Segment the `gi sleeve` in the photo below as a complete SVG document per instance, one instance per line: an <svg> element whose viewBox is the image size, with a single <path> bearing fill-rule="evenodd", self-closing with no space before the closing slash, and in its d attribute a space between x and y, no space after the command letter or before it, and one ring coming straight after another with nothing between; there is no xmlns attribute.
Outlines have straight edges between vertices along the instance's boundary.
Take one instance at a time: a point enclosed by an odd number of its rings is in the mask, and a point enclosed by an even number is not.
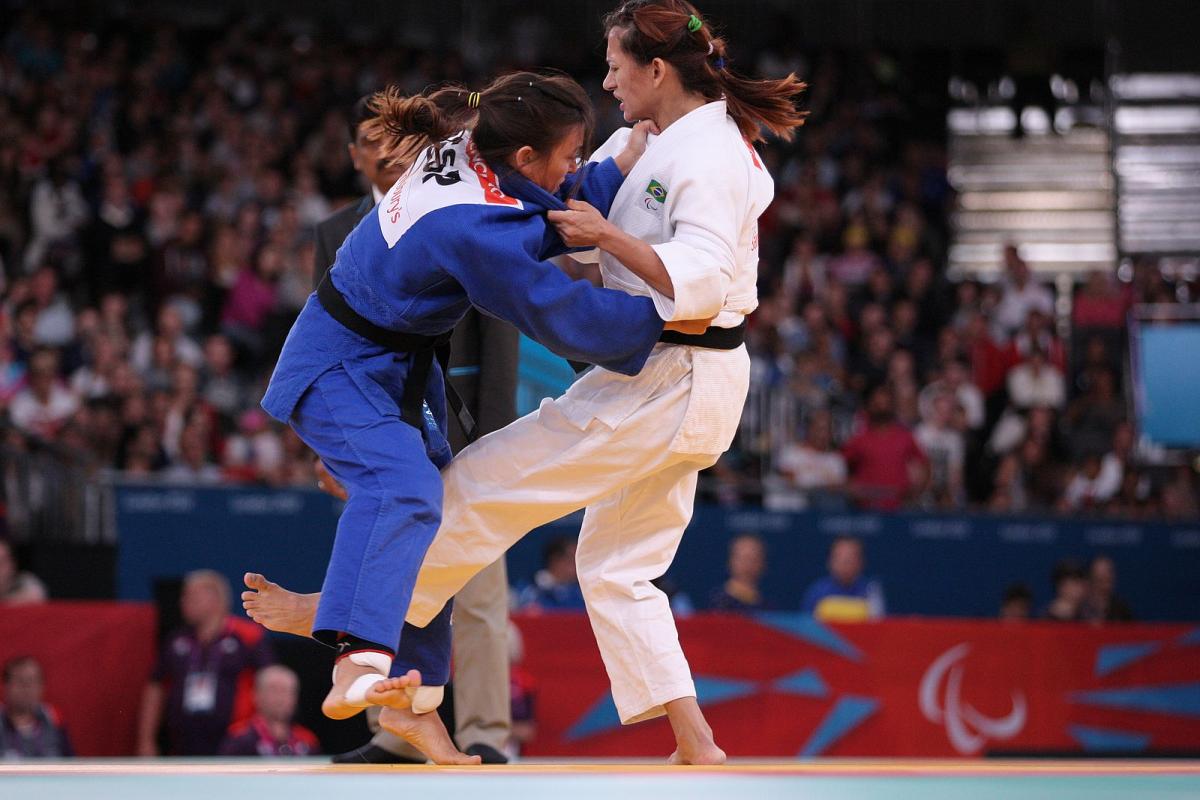
<svg viewBox="0 0 1200 800"><path fill-rule="evenodd" d="M734 275L744 199L723 176L691 170L678 176L670 186L667 212L672 236L666 243L651 245L662 261L672 281L674 298L669 298L650 287L651 295L660 314L666 320L706 319L719 313Z"/></svg>
<svg viewBox="0 0 1200 800"><path fill-rule="evenodd" d="M427 214L419 224L428 227L423 236L438 264L460 284L474 306L487 313L511 323L528 336L566 359L589 362L626 375L638 374L662 332L663 323L650 299L592 286L588 281L573 281L553 264L536 258L544 232L545 220L539 216L522 219L500 217L491 209L481 208L469 217L459 205Z"/></svg>
<svg viewBox="0 0 1200 800"><path fill-rule="evenodd" d="M554 197L564 201L569 198L582 200L594 206L602 215L607 216L613 201L622 184L624 178L613 159L609 158L599 163L589 162L579 171L569 176ZM598 251L594 248L582 250L567 247L552 224L547 226L538 255L542 260L566 254L581 253L593 253L592 262L598 262ZM577 259L585 263L589 260L586 255Z"/></svg>
<svg viewBox="0 0 1200 800"><path fill-rule="evenodd" d="M613 201L625 178L611 156L599 162L588 162L578 171L568 176L556 194L559 200L576 199L587 202L607 217Z"/></svg>
<svg viewBox="0 0 1200 800"><path fill-rule="evenodd" d="M590 157L589 164L599 164L607 160L611 160L622 151L628 142L632 132L632 128L619 128ZM568 256L581 263L598 264L600 260L600 252L596 247L584 250L571 251ZM607 218L611 210L611 199L607 208L601 210ZM624 177L613 191L613 200ZM596 206L597 204L589 200L592 205Z"/></svg>

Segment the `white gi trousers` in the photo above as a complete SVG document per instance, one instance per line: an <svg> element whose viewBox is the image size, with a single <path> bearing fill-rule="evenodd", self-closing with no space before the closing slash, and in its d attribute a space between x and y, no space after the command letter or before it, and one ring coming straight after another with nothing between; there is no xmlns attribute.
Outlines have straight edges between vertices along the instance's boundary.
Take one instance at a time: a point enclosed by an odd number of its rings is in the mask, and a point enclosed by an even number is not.
<svg viewBox="0 0 1200 800"><path fill-rule="evenodd" d="M650 583L669 568L692 514L698 471L712 465L731 442L744 404L749 365L745 350L718 351L659 344L640 374L629 378L596 368L583 376L560 398L544 400L538 410L468 446L444 471L443 521L421 568L407 620L425 626L466 582L532 529L587 506L577 550L578 577L621 720L627 724L663 715L665 702L696 694L666 596Z"/></svg>

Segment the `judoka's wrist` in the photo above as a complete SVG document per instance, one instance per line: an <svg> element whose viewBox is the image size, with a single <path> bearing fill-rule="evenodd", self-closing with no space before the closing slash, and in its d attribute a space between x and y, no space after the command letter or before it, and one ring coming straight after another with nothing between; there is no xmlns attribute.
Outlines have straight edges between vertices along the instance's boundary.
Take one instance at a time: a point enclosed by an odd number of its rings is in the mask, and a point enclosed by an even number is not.
<svg viewBox="0 0 1200 800"><path fill-rule="evenodd" d="M613 158L616 165L623 177L627 177L639 159L641 154L625 149Z"/></svg>
<svg viewBox="0 0 1200 800"><path fill-rule="evenodd" d="M622 238L622 231L609 221L605 219L602 224L599 235L596 241L596 247L611 253L611 249L614 245L618 245Z"/></svg>

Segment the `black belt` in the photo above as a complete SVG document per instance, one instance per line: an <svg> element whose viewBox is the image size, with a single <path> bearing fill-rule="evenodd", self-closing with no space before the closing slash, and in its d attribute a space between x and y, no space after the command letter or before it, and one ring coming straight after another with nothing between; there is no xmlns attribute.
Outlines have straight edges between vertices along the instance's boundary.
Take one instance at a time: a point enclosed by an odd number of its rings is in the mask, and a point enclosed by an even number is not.
<svg viewBox="0 0 1200 800"><path fill-rule="evenodd" d="M468 442L474 441L478 435L474 419L457 392L449 382L448 369L452 330L436 336L405 333L379 327L353 310L335 287L326 272L316 291L320 303L333 318L346 328L369 341L394 352L413 354L413 361L405 385L402 401L402 419L419 430L423 430L425 391L435 356L442 369L447 402L457 417Z"/></svg>
<svg viewBox="0 0 1200 800"><path fill-rule="evenodd" d="M736 328L709 327L703 334L691 335L665 329L659 338L659 342L721 350L734 350L744 343L746 324L744 320Z"/></svg>

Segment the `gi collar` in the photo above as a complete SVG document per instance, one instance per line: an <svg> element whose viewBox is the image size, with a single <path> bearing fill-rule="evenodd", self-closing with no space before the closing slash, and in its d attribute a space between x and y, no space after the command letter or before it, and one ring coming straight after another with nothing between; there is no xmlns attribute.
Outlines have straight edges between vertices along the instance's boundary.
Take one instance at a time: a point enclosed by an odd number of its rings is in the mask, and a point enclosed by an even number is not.
<svg viewBox="0 0 1200 800"><path fill-rule="evenodd" d="M502 191L527 203L549 210L567 210L567 204L557 196L549 192L511 167L505 167L503 172L497 171ZM593 162L585 162L574 176L573 188L580 186L588 171L598 166Z"/></svg>

